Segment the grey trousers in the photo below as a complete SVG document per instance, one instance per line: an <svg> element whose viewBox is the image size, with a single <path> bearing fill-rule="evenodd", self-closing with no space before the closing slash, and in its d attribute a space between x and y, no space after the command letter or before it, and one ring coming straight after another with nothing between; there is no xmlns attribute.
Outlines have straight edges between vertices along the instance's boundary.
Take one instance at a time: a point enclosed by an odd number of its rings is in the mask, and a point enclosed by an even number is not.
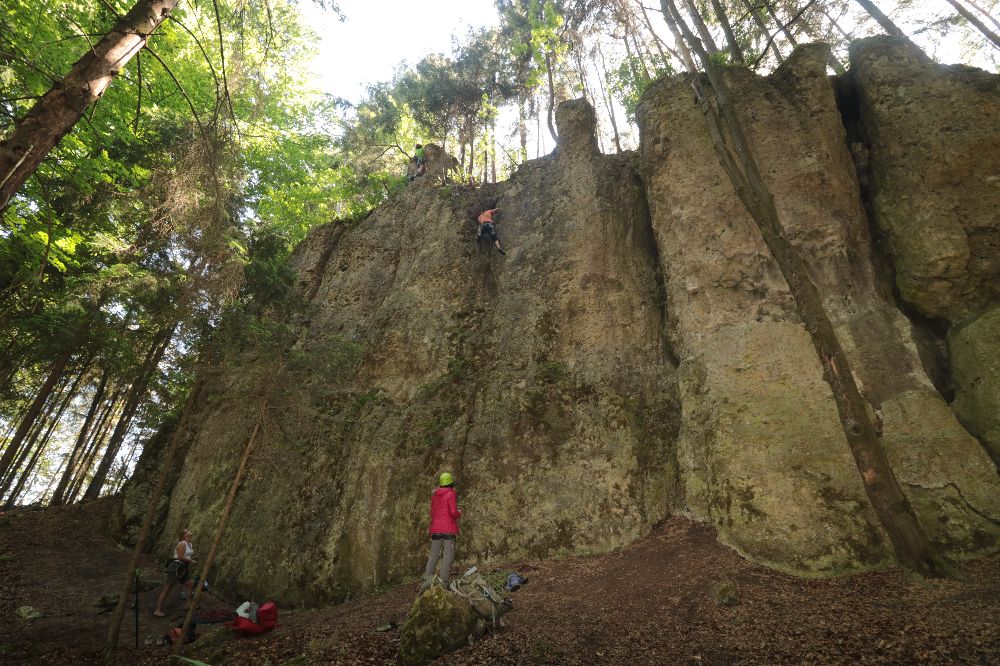
<svg viewBox="0 0 1000 666"><path fill-rule="evenodd" d="M449 581L449 571L454 558L455 539L437 539L431 541L431 549L429 558L424 573L424 580L430 580L433 576L440 557L441 560L440 572L439 576L442 581L446 583Z"/></svg>

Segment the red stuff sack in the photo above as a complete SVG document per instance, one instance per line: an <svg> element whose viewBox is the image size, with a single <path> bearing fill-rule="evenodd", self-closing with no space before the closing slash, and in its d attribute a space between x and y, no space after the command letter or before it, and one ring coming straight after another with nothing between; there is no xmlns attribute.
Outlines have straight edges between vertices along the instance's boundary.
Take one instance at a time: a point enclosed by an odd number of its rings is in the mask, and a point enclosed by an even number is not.
<svg viewBox="0 0 1000 666"><path fill-rule="evenodd" d="M238 632L249 635L256 635L264 632L266 629L260 625L246 618L240 617L236 617L229 625Z"/></svg>
<svg viewBox="0 0 1000 666"><path fill-rule="evenodd" d="M236 617L230 624L233 629L247 635L257 635L269 630L276 626L277 622L277 609L276 605L272 600L258 607L257 614L257 623L251 620L240 616Z"/></svg>
<svg viewBox="0 0 1000 666"><path fill-rule="evenodd" d="M271 629L277 625L278 611L276 605L273 601L268 601L259 607L257 613L257 623L262 626L265 630Z"/></svg>

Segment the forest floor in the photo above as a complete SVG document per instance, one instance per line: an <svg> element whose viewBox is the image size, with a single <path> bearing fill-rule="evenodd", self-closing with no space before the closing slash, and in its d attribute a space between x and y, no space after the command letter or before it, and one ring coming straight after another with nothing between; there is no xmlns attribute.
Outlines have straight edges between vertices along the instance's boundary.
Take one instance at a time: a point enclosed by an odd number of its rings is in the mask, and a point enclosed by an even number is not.
<svg viewBox="0 0 1000 666"><path fill-rule="evenodd" d="M673 517L635 544L606 555L514 563L509 567L530 578L514 596L514 611L505 617L507 627L438 661L443 664L773 664L1000 663L1000 556L961 564L968 581L917 582L896 569L829 580L808 580L782 574L748 562L717 542L710 527ZM106 536L110 503L105 500L72 507L0 514L0 664L97 664L110 616L95 605L102 595L115 595L128 555ZM280 613L278 628L258 638L240 638L221 625L201 625L201 636L184 653L212 664L393 664L401 625L418 589L415 581L380 594L324 609ZM155 643L180 617L182 603L174 592L166 620L151 617L158 588L140 594L139 651L134 650L134 617L128 613L115 664L167 664L169 650ZM734 585L739 602L733 606L719 605L715 590L722 581ZM233 609L231 604L210 595L202 609L210 615ZM163 563L148 557L142 564L145 580L156 581ZM29 621L15 613L22 605L34 606L43 616ZM390 621L398 628L376 631Z"/></svg>

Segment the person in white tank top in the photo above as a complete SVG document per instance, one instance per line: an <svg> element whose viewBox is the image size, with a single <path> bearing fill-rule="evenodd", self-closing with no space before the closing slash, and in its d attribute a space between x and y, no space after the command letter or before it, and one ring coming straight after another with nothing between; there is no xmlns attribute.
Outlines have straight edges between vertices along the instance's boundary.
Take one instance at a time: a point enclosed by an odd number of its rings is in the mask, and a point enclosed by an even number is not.
<svg viewBox="0 0 1000 666"><path fill-rule="evenodd" d="M181 584L187 592L185 608L189 606L193 584L191 580L191 570L196 561L193 557L194 551L191 541L193 534L190 529L185 529L181 534L181 539L176 546L171 560L167 567L167 581L158 599L156 608L153 615L159 617L166 616L162 610L162 605L172 589L177 584Z"/></svg>

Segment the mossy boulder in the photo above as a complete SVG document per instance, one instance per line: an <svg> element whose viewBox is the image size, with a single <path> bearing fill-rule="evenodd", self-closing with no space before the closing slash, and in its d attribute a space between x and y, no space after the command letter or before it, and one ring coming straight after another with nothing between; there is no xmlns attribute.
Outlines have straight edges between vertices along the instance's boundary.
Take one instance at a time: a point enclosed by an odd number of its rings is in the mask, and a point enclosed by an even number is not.
<svg viewBox="0 0 1000 666"><path fill-rule="evenodd" d="M741 599L737 586L731 581L724 580L718 582L713 585L710 591L713 602L720 607L733 607L737 606L741 603Z"/></svg>
<svg viewBox="0 0 1000 666"><path fill-rule="evenodd" d="M405 665L413 665L424 664L467 643L469 635L475 631L477 619L470 605L464 600L448 592L442 587L435 585L429 589L418 598L411 608L403 626L400 639L399 662Z"/></svg>
<svg viewBox="0 0 1000 666"><path fill-rule="evenodd" d="M1000 465L1000 307L996 307L965 326L952 330L949 335L949 341L956 392L953 407L958 417L968 430L980 440L996 464Z"/></svg>

